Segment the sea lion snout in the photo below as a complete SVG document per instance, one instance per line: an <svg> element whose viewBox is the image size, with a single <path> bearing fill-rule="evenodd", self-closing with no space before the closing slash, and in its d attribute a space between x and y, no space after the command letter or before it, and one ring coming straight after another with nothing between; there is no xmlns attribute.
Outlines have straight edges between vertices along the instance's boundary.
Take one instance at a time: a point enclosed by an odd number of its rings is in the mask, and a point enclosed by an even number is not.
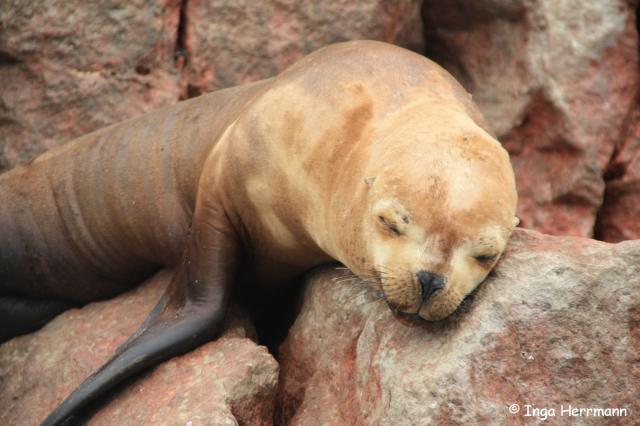
<svg viewBox="0 0 640 426"><path fill-rule="evenodd" d="M443 289L446 284L446 279L444 276L438 275L425 270L421 270L415 274L421 287L421 299L423 304L427 302L432 295L436 292Z"/></svg>

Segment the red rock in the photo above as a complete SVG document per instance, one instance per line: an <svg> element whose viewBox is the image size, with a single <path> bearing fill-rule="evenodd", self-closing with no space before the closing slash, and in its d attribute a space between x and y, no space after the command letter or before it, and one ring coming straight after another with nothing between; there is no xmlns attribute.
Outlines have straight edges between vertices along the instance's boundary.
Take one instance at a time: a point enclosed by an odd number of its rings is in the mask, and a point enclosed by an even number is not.
<svg viewBox="0 0 640 426"><path fill-rule="evenodd" d="M147 372L117 393L112 400L91 418L89 425L149 424L179 424L184 425L237 424L264 425L272 423L279 366L265 348L256 344L252 339L255 333L250 323L239 312L233 312L222 337L183 356L174 358ZM81 309L68 311L55 319L38 332L11 340L0 347L0 425L36 425L86 377L110 358L114 351L140 324L159 298L168 280L168 273L161 273L144 286L109 301L91 304Z"/></svg>
<svg viewBox="0 0 640 426"><path fill-rule="evenodd" d="M246 1L232 2L225 0L188 0L186 11L186 49L189 54L187 69L188 93L196 94L272 76L307 54L325 45L341 41L359 39L372 39L386 41L420 51L424 46L420 8L421 1L369 0L356 2L344 0L328 2L301 2L292 0L276 1Z"/></svg>
<svg viewBox="0 0 640 426"><path fill-rule="evenodd" d="M0 12L0 79L2 86L0 105L0 164L0 170L29 160L42 151L109 124L126 119L163 105L174 103L179 96L178 75L173 59L179 13L179 0L144 0L135 4L119 0L103 0L99 6L79 0L35 0L26 2L4 2Z"/></svg>
<svg viewBox="0 0 640 426"><path fill-rule="evenodd" d="M636 1L609 0L594 2L544 0L536 2L514 2L510 0L491 0L471 2L455 0L447 2L427 1L424 6L425 28L427 36L428 55L445 66L468 89L512 156L520 195L519 214L523 226L547 233L592 236L598 210L604 199L605 185L603 177L622 134L626 116L639 105L635 102L640 76L638 69L638 33L635 15Z"/></svg>
<svg viewBox="0 0 640 426"><path fill-rule="evenodd" d="M596 229L596 238L611 242L616 242L631 239L640 239L640 107L637 107L628 121L629 125L624 139L608 171L609 176L604 203L599 213Z"/></svg>
<svg viewBox="0 0 640 426"><path fill-rule="evenodd" d="M301 312L280 350L280 419L286 424L536 424L541 420L508 413L509 404L530 405L556 409L557 416L550 424L589 423L633 424L640 407L637 391L640 373L640 240L613 245L588 239L547 236L530 231L517 230L497 268L475 294L473 301L455 319L410 328L395 320L383 301L361 281L335 283L331 278L343 275L344 271L321 269L309 278ZM589 408L627 408L629 415L625 418L560 418L560 405Z"/></svg>
<svg viewBox="0 0 640 426"><path fill-rule="evenodd" d="M332 42L354 39L379 39L421 50L424 45L418 0L401 1L397 0L349 2L345 1L302 4L292 1L247 2L184 0L144 0L133 3L122 0L106 0L98 4L76 0L36 0L25 2L6 2L0 10L0 77L3 86L0 95L0 172L30 160L45 150L102 127L203 92L272 76L305 54Z"/></svg>

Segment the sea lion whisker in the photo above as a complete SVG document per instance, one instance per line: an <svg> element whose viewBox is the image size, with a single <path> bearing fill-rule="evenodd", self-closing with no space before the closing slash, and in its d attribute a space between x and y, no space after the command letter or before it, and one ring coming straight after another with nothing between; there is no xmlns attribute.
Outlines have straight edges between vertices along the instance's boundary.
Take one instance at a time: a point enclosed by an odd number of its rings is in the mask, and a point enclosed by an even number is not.
<svg viewBox="0 0 640 426"><path fill-rule="evenodd" d="M378 278L374 277L372 277L370 278L360 279L360 282L364 284L370 284L368 285L375 284L381 284L381 282Z"/></svg>
<svg viewBox="0 0 640 426"><path fill-rule="evenodd" d="M358 278L356 277L350 277L346 278L338 279L333 279L332 281L337 284L346 283L351 282L358 281Z"/></svg>

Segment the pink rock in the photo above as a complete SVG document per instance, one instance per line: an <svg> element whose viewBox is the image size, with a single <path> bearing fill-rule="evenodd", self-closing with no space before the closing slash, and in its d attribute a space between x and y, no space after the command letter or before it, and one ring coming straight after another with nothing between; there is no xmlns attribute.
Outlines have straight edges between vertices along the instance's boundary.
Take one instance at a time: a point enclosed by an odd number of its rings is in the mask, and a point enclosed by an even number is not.
<svg viewBox="0 0 640 426"><path fill-rule="evenodd" d="M369 0L356 2L344 0L328 2L301 2L293 0L275 1L265 1L189 0L186 9L186 49L189 54L187 69L188 93L192 95L273 76L303 56L325 45L345 40L372 39L385 41L421 51L424 46L420 8L421 1Z"/></svg>
<svg viewBox="0 0 640 426"><path fill-rule="evenodd" d="M523 226L547 233L592 236L598 210L604 199L605 183L603 177L623 133L626 118L632 110L639 108L636 97L640 78L638 70L638 33L635 16L637 1L606 0L594 2L544 0L535 2L492 0L470 2L456 0L447 2L425 1L424 10L428 55L444 65L468 89L510 153L516 174L520 198L519 213Z"/></svg>
<svg viewBox="0 0 640 426"><path fill-rule="evenodd" d="M629 125L626 132L626 136L620 146L609 168L605 200L599 214L596 229L596 237L605 241L616 242L629 239L640 239L640 106L633 111L628 121Z"/></svg>
<svg viewBox="0 0 640 426"><path fill-rule="evenodd" d="M554 408L558 417L549 424L603 424L636 424L640 406L637 395L640 378L640 240L613 245L586 239L547 236L530 231L517 230L503 259L461 314L451 320L408 328L396 321L383 301L360 281L333 282L332 278L344 275L344 270L319 269L309 280L301 312L280 350L280 418L284 424L536 424L540 419L523 417L527 404L540 408ZM560 418L560 407L597 408L627 408L627 418ZM510 415L508 407L518 403L522 411Z"/></svg>
<svg viewBox="0 0 640 426"><path fill-rule="evenodd" d="M180 0L145 0L135 3L119 0L100 1L100 5L79 0L35 0L26 2L5 2L0 10L0 79L2 86L0 105L0 164L0 170L29 160L42 151L109 124L127 119L152 109L176 102L180 93L178 72L174 59Z"/></svg>
<svg viewBox="0 0 640 426"><path fill-rule="evenodd" d="M265 348L254 343L254 327L240 314L235 311L229 320L222 337L183 356L174 358L145 373L115 394L113 398L92 417L88 424L97 425L145 424L178 424L183 425L238 424L265 425L271 423L275 401L279 366ZM37 425L85 378L110 358L116 348L132 334L156 303L168 281L169 274L165 272L157 275L142 287L109 301L91 304L81 309L68 311L55 319L38 332L10 340L0 348L0 425Z"/></svg>
<svg viewBox="0 0 640 426"><path fill-rule="evenodd" d="M284 1L248 2L185 0L144 0L133 3L122 0L105 0L98 4L76 0L36 0L25 2L6 2L0 10L0 79L2 86L0 101L0 172L30 160L45 150L102 127L207 91L273 76L302 56L329 43L353 39L374 39L383 40L420 50L424 47L419 0L399 1L395 0L320 2L304 4L290 0Z"/></svg>

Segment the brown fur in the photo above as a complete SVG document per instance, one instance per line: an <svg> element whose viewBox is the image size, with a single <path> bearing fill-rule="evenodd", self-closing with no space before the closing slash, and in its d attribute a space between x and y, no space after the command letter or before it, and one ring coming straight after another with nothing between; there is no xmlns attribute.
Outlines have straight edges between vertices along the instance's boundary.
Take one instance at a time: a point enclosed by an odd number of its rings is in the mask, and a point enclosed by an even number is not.
<svg viewBox="0 0 640 426"><path fill-rule="evenodd" d="M218 325L229 288L239 278L257 285L274 285L317 265L336 259L363 277L374 280L393 309L435 320L450 314L466 294L483 280L489 268L473 259L487 251L500 255L511 232L517 196L510 161L466 92L442 68L422 56L384 43L364 41L333 45L308 56L275 78L206 95L87 135L0 177L0 266L0 293L29 297L49 297L86 302L121 292L161 266L176 269L168 295L133 339L113 361L127 371L138 350L158 346L146 329L161 330L197 317ZM425 270L445 276L447 285L423 305L416 273ZM182 342L205 329L204 322L165 340ZM66 402L53 418L63 418L80 403ZM79 390L80 399L93 397L92 391ZM398 232L383 228L393 223Z"/></svg>
<svg viewBox="0 0 640 426"><path fill-rule="evenodd" d="M11 267L4 291L22 295L53 296L83 301L116 294L161 265L174 265L181 254L195 204L197 183L203 173L210 174L236 232L241 237L250 262L265 282L274 282L329 258L359 257L366 239L359 224L341 216L346 210L360 221L368 194L362 184L364 166L371 152L376 123L415 99L424 99L424 107L416 106L397 122L409 129L416 114L425 114L425 120L437 124L439 114L469 114L479 131L488 127L466 93L440 67L418 56L373 41L340 45L307 57L278 78L201 97L158 112L95 132L2 176L0 198L14 210L5 210L0 220L4 239L31 241L40 261L2 260ZM440 176L425 174L429 204L424 206L432 217L427 234L441 230L440 243L449 249L480 220L481 212L453 216L446 214L448 185ZM433 155L415 143L400 141L380 147L381 169L406 157L407 169L415 169L422 159ZM486 162L488 168L504 169L484 144L476 144L477 130L466 129L461 158ZM391 175L389 185L419 193L419 179L409 173ZM249 178L265 183L260 200L270 206L254 205L244 189ZM275 241L272 226L277 220L296 243L288 248ZM512 186L510 169L498 177L501 185ZM273 220L271 224L258 220L267 207ZM34 230L43 228L43 242L33 241ZM299 161L300 168L286 175L291 161ZM282 150L274 159L273 150ZM15 187L29 196L20 196ZM511 205L504 207L512 216Z"/></svg>

